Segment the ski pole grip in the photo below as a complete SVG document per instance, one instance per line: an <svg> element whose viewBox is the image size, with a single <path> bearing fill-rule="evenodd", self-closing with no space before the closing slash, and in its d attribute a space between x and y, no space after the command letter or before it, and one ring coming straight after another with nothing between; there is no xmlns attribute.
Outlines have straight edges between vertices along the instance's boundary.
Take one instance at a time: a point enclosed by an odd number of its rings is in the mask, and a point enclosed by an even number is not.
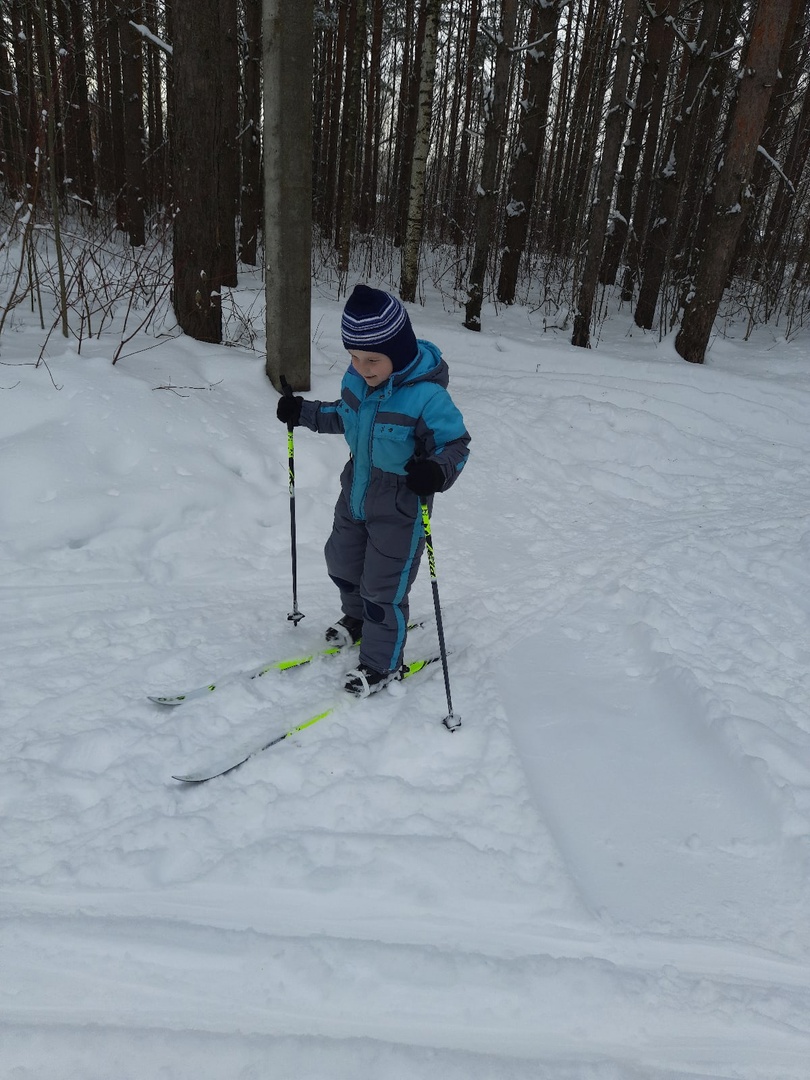
<svg viewBox="0 0 810 1080"><path fill-rule="evenodd" d="M294 395L291 387L283 374L280 374L280 383L284 397L288 399L292 399ZM293 430L294 424L290 421L287 426L290 437Z"/></svg>

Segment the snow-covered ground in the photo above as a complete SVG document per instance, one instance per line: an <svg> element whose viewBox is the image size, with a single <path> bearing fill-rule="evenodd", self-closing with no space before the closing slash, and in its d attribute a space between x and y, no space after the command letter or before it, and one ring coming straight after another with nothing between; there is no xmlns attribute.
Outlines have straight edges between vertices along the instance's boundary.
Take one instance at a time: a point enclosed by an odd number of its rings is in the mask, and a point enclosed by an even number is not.
<svg viewBox="0 0 810 1080"><path fill-rule="evenodd" d="M606 323L598 350L580 351L524 308L485 313L485 332L473 336L435 295L411 312L418 335L438 342L451 366L451 389L473 435L471 462L457 486L436 500L433 526L454 706L464 725L450 735L440 667L365 703L349 704L222 778L194 787L170 778L264 742L336 701L344 660L322 659L305 669L232 684L174 710L149 703L147 693L176 692L261 662L314 650L338 609L321 558L345 452L342 439L296 433L300 626L292 627L286 440L260 354L176 338L136 338L113 367L114 336L76 346L51 336L46 367L33 368L44 335L20 308L0 339L0 750L0 1079L5 1080L659 1080L808 1080L810 1076L810 334L786 342L773 331L715 339L706 366L692 367L621 313ZM313 299L313 397L335 398L344 366L337 298L318 288ZM412 615L430 619L434 604L425 566L412 592ZM414 631L409 655L434 651L434 630Z"/></svg>

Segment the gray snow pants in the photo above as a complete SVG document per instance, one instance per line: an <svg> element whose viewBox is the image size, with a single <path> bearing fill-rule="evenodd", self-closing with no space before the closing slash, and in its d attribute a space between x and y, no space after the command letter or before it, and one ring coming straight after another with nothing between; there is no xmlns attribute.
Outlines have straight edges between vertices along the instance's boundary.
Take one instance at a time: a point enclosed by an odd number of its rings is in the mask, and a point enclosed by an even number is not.
<svg viewBox="0 0 810 1080"><path fill-rule="evenodd" d="M342 492L335 507L333 530L324 548L328 573L340 591L343 614L364 620L359 661L377 671L387 672L395 669L402 663L409 611L408 594L417 573L425 542L418 497L397 486L396 479L391 475L391 485L384 499L373 499L374 510L364 521L352 518L345 496Z"/></svg>

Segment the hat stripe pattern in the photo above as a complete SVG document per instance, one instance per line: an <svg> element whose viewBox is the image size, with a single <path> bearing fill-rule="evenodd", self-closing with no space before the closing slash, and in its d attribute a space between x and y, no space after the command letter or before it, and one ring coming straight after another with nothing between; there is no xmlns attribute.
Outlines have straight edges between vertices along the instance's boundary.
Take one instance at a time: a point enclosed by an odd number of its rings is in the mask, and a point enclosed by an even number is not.
<svg viewBox="0 0 810 1080"><path fill-rule="evenodd" d="M402 330L407 320L407 313L403 306L394 296L386 295L387 302L378 313L369 313L359 317L354 317L347 310L343 313L341 330L344 345L359 348L366 348L372 352L374 346L387 342Z"/></svg>

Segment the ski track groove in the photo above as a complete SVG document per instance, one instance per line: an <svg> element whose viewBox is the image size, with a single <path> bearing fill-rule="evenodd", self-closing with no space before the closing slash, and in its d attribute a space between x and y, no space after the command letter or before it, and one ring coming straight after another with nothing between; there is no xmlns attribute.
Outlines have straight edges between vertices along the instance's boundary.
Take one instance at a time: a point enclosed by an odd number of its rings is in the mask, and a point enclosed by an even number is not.
<svg viewBox="0 0 810 1080"><path fill-rule="evenodd" d="M577 958L539 953L511 957L428 944L415 945L321 935L316 938L219 929L158 920L28 918L14 925L11 940L2 932L6 971L16 989L12 1001L4 1001L5 1024L36 1026L46 1038L54 1027L91 1025L95 1031L113 1028L141 1031L196 1031L222 1035L293 1037L339 1040L364 1038L437 1050L542 1060L545 1056L624 1060L694 1070L721 1053L727 1067L730 1053L741 1067L770 1055L798 1078L810 1052L810 988L806 976L785 987L786 965L777 965L774 983L757 976L736 977L687 972L670 964L658 969L627 961L621 967L584 950ZM362 1016L341 1006L353 994L369 1002ZM574 993L581 1001L581 1012L571 1016L566 998ZM64 990L71 985L71 1004L65 1003ZM615 1026L621 1016L621 1038Z"/></svg>

